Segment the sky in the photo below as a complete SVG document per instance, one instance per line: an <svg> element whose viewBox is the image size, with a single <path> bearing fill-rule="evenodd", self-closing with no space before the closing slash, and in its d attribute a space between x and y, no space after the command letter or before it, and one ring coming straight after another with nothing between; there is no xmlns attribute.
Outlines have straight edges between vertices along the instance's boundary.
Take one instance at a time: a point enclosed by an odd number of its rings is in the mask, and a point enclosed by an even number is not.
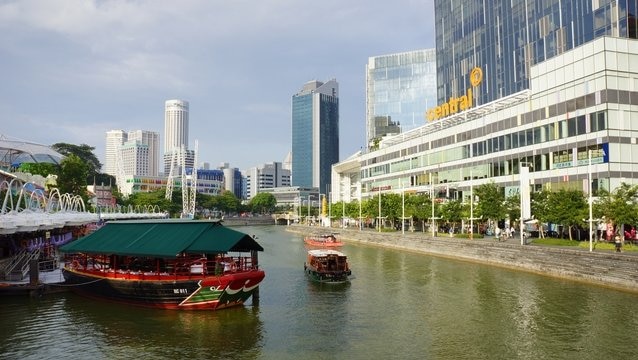
<svg viewBox="0 0 638 360"><path fill-rule="evenodd" d="M224 162L242 170L275 161L282 162L291 148L291 99L307 81L336 79L339 84L340 118L340 160L346 159L365 145L365 68L369 57L435 47L433 0L397 0L393 1L345 0L308 1L304 0L141 0L137 1L83 0L0 0L0 136L48 145L60 142L92 145L100 161L104 164L105 136L110 129L158 131L163 153L164 103L171 98L190 102L189 149L198 143L198 162L208 162L214 169Z"/></svg>

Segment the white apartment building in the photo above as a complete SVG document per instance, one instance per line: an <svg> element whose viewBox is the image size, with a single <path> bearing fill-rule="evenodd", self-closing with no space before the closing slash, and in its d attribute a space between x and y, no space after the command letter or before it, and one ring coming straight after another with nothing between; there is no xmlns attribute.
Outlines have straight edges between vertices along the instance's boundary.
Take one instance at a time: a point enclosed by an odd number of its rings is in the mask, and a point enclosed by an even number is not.
<svg viewBox="0 0 638 360"><path fill-rule="evenodd" d="M118 177L120 170L125 175L154 176L158 176L159 146L159 134L155 132L143 130L137 130L126 132L123 130L111 130L106 132L106 147L105 172L113 176Z"/></svg>
<svg viewBox="0 0 638 360"><path fill-rule="evenodd" d="M282 163L278 162L272 162L248 169L244 173L246 180L246 198L249 200L263 190L282 187L291 187L291 171L284 168Z"/></svg>

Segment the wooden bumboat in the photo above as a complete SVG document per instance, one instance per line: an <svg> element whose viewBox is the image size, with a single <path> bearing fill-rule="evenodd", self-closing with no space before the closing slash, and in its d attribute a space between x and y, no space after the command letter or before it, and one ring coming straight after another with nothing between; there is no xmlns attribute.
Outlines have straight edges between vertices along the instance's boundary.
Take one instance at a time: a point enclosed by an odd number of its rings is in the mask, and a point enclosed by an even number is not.
<svg viewBox="0 0 638 360"><path fill-rule="evenodd" d="M341 283L349 281L351 275L351 271L347 260L347 256L341 252L331 249L314 249L308 251L307 260L304 264L304 270L311 280L324 283Z"/></svg>
<svg viewBox="0 0 638 360"><path fill-rule="evenodd" d="M323 234L325 235L311 236L306 236L303 241L310 246L321 247L338 247L343 246L343 243L336 238L335 234Z"/></svg>
<svg viewBox="0 0 638 360"><path fill-rule="evenodd" d="M127 221L110 222L94 233L64 246L60 250L67 253L63 270L66 285L73 291L89 297L155 308L195 310L214 310L243 304L256 292L266 273L258 267L257 252L264 250L251 236L223 226L219 221L167 220Z"/></svg>

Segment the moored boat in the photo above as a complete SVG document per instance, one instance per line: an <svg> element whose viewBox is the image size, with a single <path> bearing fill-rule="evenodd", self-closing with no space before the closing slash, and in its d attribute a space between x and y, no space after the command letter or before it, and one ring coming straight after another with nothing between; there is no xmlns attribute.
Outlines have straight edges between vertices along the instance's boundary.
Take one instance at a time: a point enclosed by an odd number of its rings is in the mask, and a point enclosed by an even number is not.
<svg viewBox="0 0 638 360"><path fill-rule="evenodd" d="M66 285L73 291L85 296L130 304L164 309L213 310L242 304L255 294L266 273L258 267L257 252L264 250L251 236L224 226L218 221L172 220L149 220L145 221L118 221L110 222L92 234L64 246L60 250L67 253L63 270Z"/></svg>
<svg viewBox="0 0 638 360"><path fill-rule="evenodd" d="M326 283L340 283L348 281L351 275L351 271L347 260L347 256L343 253L332 249L314 249L308 251L307 260L304 264L304 271L314 281Z"/></svg>
<svg viewBox="0 0 638 360"><path fill-rule="evenodd" d="M321 235L309 235L304 238L304 242L309 245L319 247L339 247L343 245L343 243L337 239L335 234L323 234Z"/></svg>

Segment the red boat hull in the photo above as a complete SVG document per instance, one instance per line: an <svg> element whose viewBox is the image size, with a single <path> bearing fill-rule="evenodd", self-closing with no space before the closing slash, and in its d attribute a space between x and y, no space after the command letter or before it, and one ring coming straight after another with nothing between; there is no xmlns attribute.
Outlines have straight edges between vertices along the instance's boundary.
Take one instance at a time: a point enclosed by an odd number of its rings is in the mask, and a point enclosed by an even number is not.
<svg viewBox="0 0 638 360"><path fill-rule="evenodd" d="M63 272L65 284L78 294L97 299L103 299L123 303L154 308L188 310L212 310L241 305L252 296L265 276L263 270L253 270L214 276L189 276L153 275L107 272L102 272L91 270L84 271L65 268Z"/></svg>

